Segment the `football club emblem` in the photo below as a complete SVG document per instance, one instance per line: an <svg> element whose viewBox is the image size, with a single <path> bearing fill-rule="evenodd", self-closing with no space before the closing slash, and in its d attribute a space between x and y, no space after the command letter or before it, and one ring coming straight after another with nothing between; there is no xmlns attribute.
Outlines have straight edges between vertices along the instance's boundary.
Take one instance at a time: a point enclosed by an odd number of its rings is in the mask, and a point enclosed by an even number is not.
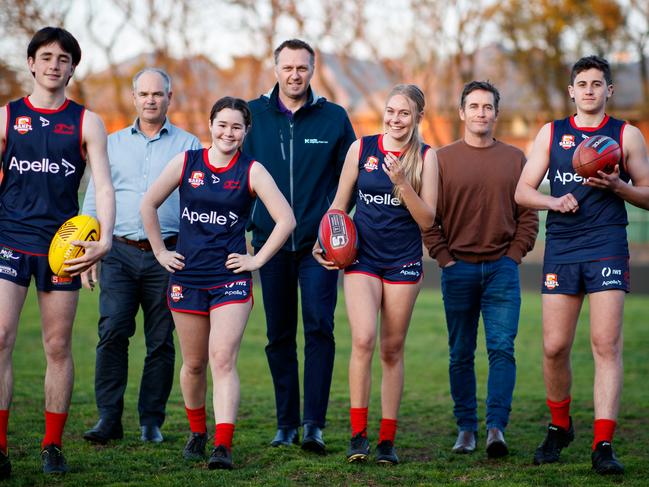
<svg viewBox="0 0 649 487"><path fill-rule="evenodd" d="M559 144L563 149L567 150L573 147L575 147L575 139L574 135L564 134L562 137L561 141Z"/></svg>
<svg viewBox="0 0 649 487"><path fill-rule="evenodd" d="M544 284L547 289L551 290L559 286L558 282L558 278L556 274L552 273L548 273L545 277L545 281Z"/></svg>
<svg viewBox="0 0 649 487"><path fill-rule="evenodd" d="M22 135L27 133L32 130L31 117L25 116L21 116L16 118L16 122L15 123L14 128L18 133Z"/></svg>
<svg viewBox="0 0 649 487"><path fill-rule="evenodd" d="M182 289L182 285L172 285L171 287L171 291L170 296L173 302L177 302L183 299Z"/></svg>
<svg viewBox="0 0 649 487"><path fill-rule="evenodd" d="M204 173L200 171L193 171L190 178L188 180L189 184L194 188L198 188L200 186L204 184Z"/></svg>
<svg viewBox="0 0 649 487"><path fill-rule="evenodd" d="M378 158L377 158L373 156L369 156L366 161L364 165L364 169L368 172L371 172L378 169Z"/></svg>

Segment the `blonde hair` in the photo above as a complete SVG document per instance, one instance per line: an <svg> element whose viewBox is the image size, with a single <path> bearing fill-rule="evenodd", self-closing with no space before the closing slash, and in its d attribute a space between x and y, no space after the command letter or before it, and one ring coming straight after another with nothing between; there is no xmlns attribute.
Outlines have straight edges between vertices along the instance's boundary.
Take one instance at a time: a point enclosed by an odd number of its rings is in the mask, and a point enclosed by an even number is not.
<svg viewBox="0 0 649 487"><path fill-rule="evenodd" d="M422 183L423 159L421 152L422 144L419 134L419 126L421 115L425 106L425 96L421 89L413 84L399 84L394 87L389 94L387 100L389 101L394 95L402 95L408 100L412 113L414 122L406 143L402 150L401 163L407 179L417 194L420 192ZM400 189L395 186L393 190L393 194L403 205L404 203Z"/></svg>

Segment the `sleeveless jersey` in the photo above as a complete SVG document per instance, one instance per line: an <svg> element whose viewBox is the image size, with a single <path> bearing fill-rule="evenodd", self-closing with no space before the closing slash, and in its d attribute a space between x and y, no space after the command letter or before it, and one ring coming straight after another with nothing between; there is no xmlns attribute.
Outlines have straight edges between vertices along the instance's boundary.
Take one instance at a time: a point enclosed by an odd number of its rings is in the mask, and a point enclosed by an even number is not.
<svg viewBox="0 0 649 487"><path fill-rule="evenodd" d="M185 267L174 274L175 280L188 287L208 288L238 280L251 278L251 274L247 272L235 274L224 266L229 253L246 254L245 228L254 198L250 193L249 172L254 161L244 153L238 152L226 167L216 169L209 165L207 149L185 151L185 161L179 186L180 206L180 224L176 251L184 256Z"/></svg>
<svg viewBox="0 0 649 487"><path fill-rule="evenodd" d="M365 255L379 264L395 267L422 258L422 239L419 227L408 211L393 194L393 184L382 168L386 151L383 147L381 134L362 137L359 158L359 173L357 181L356 209L354 219L358 232L360 255ZM422 158L430 147L422 145Z"/></svg>
<svg viewBox="0 0 649 487"><path fill-rule="evenodd" d="M85 167L85 157L82 150L82 126L85 108L69 99L59 108L54 110L33 107L27 97L11 102L7 108L6 144L2 158L3 177L0 186L0 244L33 254L47 254L53 235L66 220L78 214L78 189Z"/></svg>
<svg viewBox="0 0 649 487"><path fill-rule="evenodd" d="M622 147L622 135L625 122L606 115L598 127L577 127L573 116L560 120L555 120L552 124L548 177L552 196L559 197L571 192L578 202L579 208L576 213L562 213L548 210L546 226L546 238L545 261L549 263L571 263L592 261L612 257L629 256L626 235L627 215L624 201L610 191L583 186L583 178L576 173L572 166L572 157L577 146L584 140L594 135L605 135L611 137ZM622 162L620 168L620 178L626 182L631 179Z"/></svg>

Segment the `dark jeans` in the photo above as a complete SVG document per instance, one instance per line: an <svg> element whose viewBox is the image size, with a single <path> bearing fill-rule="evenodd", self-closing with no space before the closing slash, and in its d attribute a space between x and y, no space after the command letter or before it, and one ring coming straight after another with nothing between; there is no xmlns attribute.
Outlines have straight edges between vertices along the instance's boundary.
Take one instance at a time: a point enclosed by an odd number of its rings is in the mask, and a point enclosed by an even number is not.
<svg viewBox="0 0 649 487"><path fill-rule="evenodd" d="M442 289L449 339L450 361L449 373L452 397L454 401L454 411L459 431L477 431L478 427L474 362L479 316L482 311L489 363L486 422L487 428L497 428L504 430L508 423L516 374L516 367L514 355L514 341L517 334L521 303L518 267L514 261L506 256L496 261L475 264L459 261L454 265L442 270Z"/></svg>
<svg viewBox="0 0 649 487"><path fill-rule="evenodd" d="M114 240L110 253L103 259L100 270L100 300L99 341L96 351L95 396L100 417L108 419L120 419L123 411L123 398L127 383L129 338L134 335L136 325L135 318L141 305L144 317L144 330L147 352L140 386L138 408L141 425L162 425L165 418L165 407L172 387L175 355L173 339L173 321L167 306L166 292L169 275L157 261L154 254Z"/></svg>
<svg viewBox="0 0 649 487"><path fill-rule="evenodd" d="M296 335L297 331L298 285L300 290L305 341L304 360L304 406L303 423L324 428L331 382L335 351L333 314L336 305L338 272L326 270L316 262L309 249L301 252L280 251L260 269L263 299L266 314L268 342L266 352L274 384L278 427L283 428L299 427L300 423L300 399Z"/></svg>

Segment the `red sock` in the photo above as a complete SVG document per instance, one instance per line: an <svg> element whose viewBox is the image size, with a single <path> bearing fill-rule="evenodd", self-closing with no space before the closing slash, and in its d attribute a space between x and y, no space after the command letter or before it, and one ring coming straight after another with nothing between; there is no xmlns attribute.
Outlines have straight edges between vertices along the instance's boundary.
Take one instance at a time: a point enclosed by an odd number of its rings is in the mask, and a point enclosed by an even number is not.
<svg viewBox="0 0 649 487"><path fill-rule="evenodd" d="M368 408L366 407L364 408L350 408L350 420L352 432L352 436L357 436L355 435L360 434L364 437L368 437L367 436Z"/></svg>
<svg viewBox="0 0 649 487"><path fill-rule="evenodd" d="M190 428L191 433L206 433L207 429L206 426L206 410L205 406L200 407L195 409L191 409L185 406L185 408L189 422Z"/></svg>
<svg viewBox="0 0 649 487"><path fill-rule="evenodd" d="M612 442L613 437L615 428L617 423L613 420L609 419L596 419L594 422L594 438L592 446L592 450L595 450L597 444L603 441Z"/></svg>
<svg viewBox="0 0 649 487"><path fill-rule="evenodd" d="M214 446L224 445L230 450L232 445L232 441L235 425L230 423L220 423L215 425L215 433Z"/></svg>
<svg viewBox="0 0 649 487"><path fill-rule="evenodd" d="M570 408L571 398L569 395L568 398L557 402L546 399L546 402L550 410L551 416L551 423L566 430L568 430L570 426Z"/></svg>
<svg viewBox="0 0 649 487"><path fill-rule="evenodd" d="M42 442L42 448L50 444L54 444L60 447L62 444L62 438L63 430L69 413L56 413L45 411L45 436Z"/></svg>
<svg viewBox="0 0 649 487"><path fill-rule="evenodd" d="M380 424L379 439L379 443L385 440L388 440L394 443L397 427L397 419L388 419L382 418Z"/></svg>
<svg viewBox="0 0 649 487"><path fill-rule="evenodd" d="M0 410L0 450L5 454L7 454L7 433L9 410Z"/></svg>

